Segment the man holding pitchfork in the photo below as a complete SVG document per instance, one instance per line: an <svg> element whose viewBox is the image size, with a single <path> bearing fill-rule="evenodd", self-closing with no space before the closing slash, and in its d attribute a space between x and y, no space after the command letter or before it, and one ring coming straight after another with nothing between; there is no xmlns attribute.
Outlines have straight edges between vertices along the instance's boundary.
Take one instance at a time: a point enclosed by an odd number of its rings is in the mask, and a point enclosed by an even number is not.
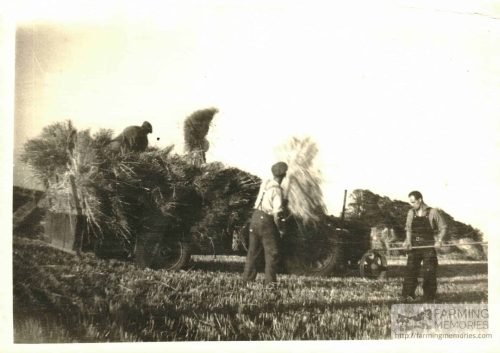
<svg viewBox="0 0 500 353"><path fill-rule="evenodd" d="M418 191L413 191L409 193L409 201L412 207L408 213L406 224L406 239L403 246L409 251L402 291L402 296L405 301L411 301L415 300L415 293L418 283L418 275L423 262L423 301L433 301L436 295L437 287L436 275L438 263L436 249L441 247L443 239L446 233L447 226L440 212L436 208L431 208L424 203L422 194ZM427 246L424 248L412 248L412 247Z"/></svg>

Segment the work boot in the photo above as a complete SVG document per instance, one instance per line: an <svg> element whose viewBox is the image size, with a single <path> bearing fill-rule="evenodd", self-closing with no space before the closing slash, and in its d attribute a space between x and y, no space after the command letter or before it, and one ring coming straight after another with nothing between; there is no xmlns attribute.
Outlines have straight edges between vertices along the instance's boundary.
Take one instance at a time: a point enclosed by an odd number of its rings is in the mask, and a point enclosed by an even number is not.
<svg viewBox="0 0 500 353"><path fill-rule="evenodd" d="M412 304L410 303L414 303L416 302L416 298L413 294L413 296L411 295L407 295L409 296L403 296L402 298L402 302L405 303Z"/></svg>

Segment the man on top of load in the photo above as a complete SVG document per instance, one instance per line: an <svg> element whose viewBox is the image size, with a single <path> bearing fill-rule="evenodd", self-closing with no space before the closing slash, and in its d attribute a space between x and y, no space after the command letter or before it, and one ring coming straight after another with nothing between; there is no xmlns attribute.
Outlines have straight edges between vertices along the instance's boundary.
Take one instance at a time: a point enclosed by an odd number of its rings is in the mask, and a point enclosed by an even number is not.
<svg viewBox="0 0 500 353"><path fill-rule="evenodd" d="M148 139L147 135L152 132L152 125L148 122L144 120L142 126L130 126L124 129L122 133L112 140L109 146L112 151L115 152L127 153L132 152L143 152L147 149L148 145Z"/></svg>

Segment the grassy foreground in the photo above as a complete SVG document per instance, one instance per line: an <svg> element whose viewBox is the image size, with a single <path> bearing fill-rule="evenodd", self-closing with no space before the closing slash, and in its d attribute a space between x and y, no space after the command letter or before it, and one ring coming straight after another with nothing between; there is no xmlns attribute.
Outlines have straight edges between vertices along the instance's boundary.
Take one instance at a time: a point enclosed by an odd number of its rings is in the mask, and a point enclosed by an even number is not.
<svg viewBox="0 0 500 353"><path fill-rule="evenodd" d="M390 338L390 306L400 302L399 296L404 265L400 260L394 262L387 279L383 281L368 280L356 277L355 271L342 278L312 278L280 274L278 290L266 289L260 281L246 286L239 281L243 265L242 258L224 257L195 257L190 270L177 272L142 270L129 263L112 260L100 260L89 254L78 257L58 251L39 241L14 237L13 257L14 275L14 339L16 343L57 342L160 341L233 340L381 339ZM487 279L487 263L445 261L440 264L438 281L439 303L486 303L488 294Z"/></svg>

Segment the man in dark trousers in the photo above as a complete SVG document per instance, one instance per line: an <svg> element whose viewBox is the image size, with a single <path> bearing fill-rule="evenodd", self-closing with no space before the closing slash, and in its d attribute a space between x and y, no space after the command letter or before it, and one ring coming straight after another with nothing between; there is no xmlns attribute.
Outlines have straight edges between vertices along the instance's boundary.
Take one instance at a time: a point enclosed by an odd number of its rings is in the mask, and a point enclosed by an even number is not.
<svg viewBox="0 0 500 353"><path fill-rule="evenodd" d="M404 245L409 251L404 281L403 283L402 294L404 301L412 301L416 299L415 295L415 291L418 284L418 277L421 265L423 261L423 301L433 301L436 295L437 287L436 275L438 263L436 249L442 245L442 241L446 233L447 226L440 212L436 208L431 208L424 203L422 194L418 191L413 191L409 193L409 201L412 207L408 213L406 225L406 238ZM411 248L419 246L431 246L427 248Z"/></svg>
<svg viewBox="0 0 500 353"><path fill-rule="evenodd" d="M122 154L132 152L144 152L148 146L148 140L147 135L152 132L152 125L148 122L144 120L142 126L130 126L124 129L124 131L114 139L111 142L109 146L112 151L117 153L121 152Z"/></svg>
<svg viewBox="0 0 500 353"><path fill-rule="evenodd" d="M286 175L288 167L286 163L282 162L278 162L272 166L271 170L273 175L273 179L263 181L256 201L250 225L249 234L249 244L246 262L243 275L243 281L251 281L255 280L257 273L256 266L256 262L262 250L264 250L265 262L265 284L272 284L277 282L276 273L279 260L278 244L280 236L283 236L282 226L280 224L280 214L284 211L283 198L283 191L281 187L281 183Z"/></svg>

